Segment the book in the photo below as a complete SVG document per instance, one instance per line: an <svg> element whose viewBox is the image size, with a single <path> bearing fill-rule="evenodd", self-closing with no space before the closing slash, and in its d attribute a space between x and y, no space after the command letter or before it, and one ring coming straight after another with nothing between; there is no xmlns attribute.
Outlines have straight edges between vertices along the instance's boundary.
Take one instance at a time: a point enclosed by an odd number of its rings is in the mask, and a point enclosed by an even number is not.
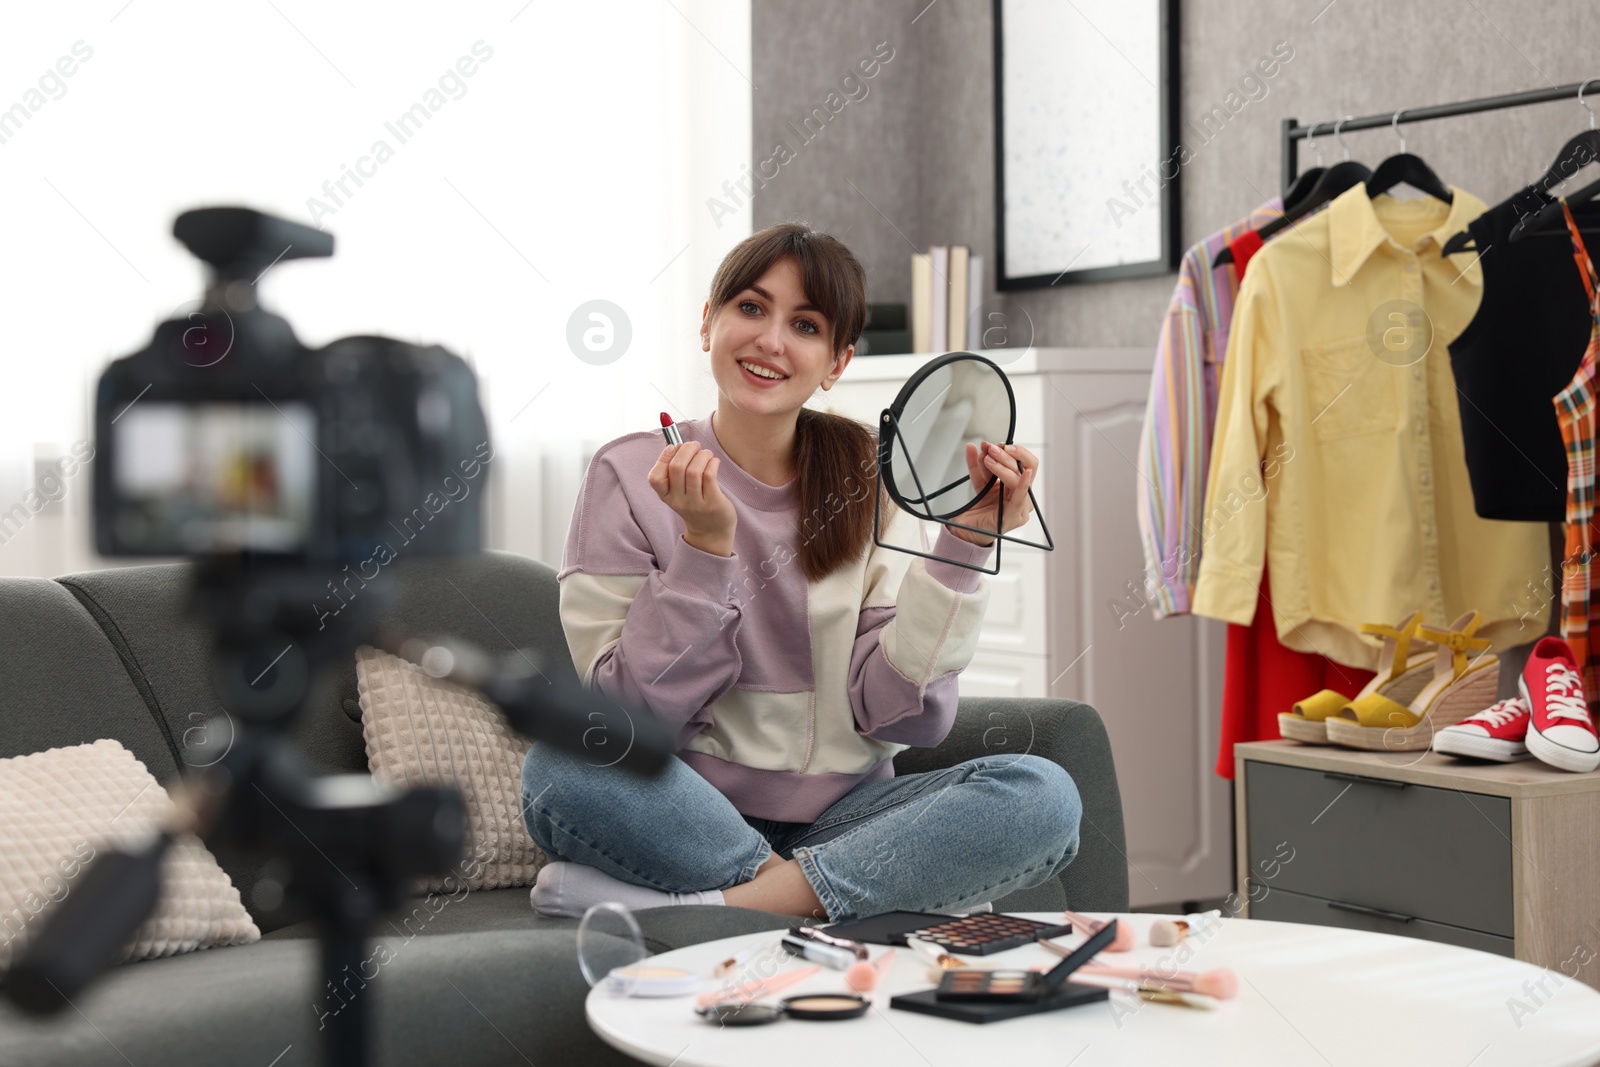
<svg viewBox="0 0 1600 1067"><path fill-rule="evenodd" d="M981 320L981 311L984 297L983 280L984 257L978 254L973 254L969 256L968 273L967 338L966 344L969 348L975 350L985 347L983 340L984 324Z"/></svg>
<svg viewBox="0 0 1600 1067"><path fill-rule="evenodd" d="M931 311L932 305L933 277L931 271L931 257L925 253L913 253L912 258L911 326L913 350L918 353L931 351L932 325Z"/></svg>
<svg viewBox="0 0 1600 1067"><path fill-rule="evenodd" d="M952 351L965 350L968 346L967 334L969 267L969 250L966 246L956 245L950 247L947 337L947 348Z"/></svg>
<svg viewBox="0 0 1600 1067"><path fill-rule="evenodd" d="M930 352L941 354L949 350L948 312L949 302L950 250L949 245L932 245L929 249L932 277Z"/></svg>

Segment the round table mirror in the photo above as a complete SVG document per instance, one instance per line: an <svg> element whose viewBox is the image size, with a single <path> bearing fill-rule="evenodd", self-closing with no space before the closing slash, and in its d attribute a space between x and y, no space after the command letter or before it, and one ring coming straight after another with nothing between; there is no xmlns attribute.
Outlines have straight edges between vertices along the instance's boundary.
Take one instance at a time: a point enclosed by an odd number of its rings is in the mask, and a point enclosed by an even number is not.
<svg viewBox="0 0 1600 1067"><path fill-rule="evenodd" d="M964 512L998 480L992 473L981 492L972 491L966 459L966 444L986 441L1002 444L1011 443L1016 419L1014 396L1008 379L992 361L972 353L954 352L928 363L911 376L885 414L879 428L880 467L888 493L901 507L924 518L947 519Z"/></svg>

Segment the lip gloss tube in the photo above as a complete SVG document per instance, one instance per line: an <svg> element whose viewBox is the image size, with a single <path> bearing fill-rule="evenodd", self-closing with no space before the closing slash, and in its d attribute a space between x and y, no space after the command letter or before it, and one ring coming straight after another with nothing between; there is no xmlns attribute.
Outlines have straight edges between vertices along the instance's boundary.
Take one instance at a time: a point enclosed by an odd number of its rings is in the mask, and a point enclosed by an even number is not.
<svg viewBox="0 0 1600 1067"><path fill-rule="evenodd" d="M682 435L667 412L660 412L660 419L662 432L668 445L679 445L683 443Z"/></svg>

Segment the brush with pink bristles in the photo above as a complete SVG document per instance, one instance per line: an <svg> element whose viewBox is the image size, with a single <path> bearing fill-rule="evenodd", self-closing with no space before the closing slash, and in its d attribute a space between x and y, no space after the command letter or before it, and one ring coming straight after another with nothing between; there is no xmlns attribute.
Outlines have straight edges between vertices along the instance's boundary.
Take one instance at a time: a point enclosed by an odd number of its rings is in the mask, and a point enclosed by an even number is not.
<svg viewBox="0 0 1600 1067"><path fill-rule="evenodd" d="M1175 992L1196 993L1222 1000L1231 999L1237 994L1238 982L1236 975L1229 968L1217 968L1204 972L1171 971L1157 967L1120 967L1092 964L1088 964L1079 968L1077 973L1134 980L1146 986L1171 990ZM1066 956L1074 951L1043 938L1039 943L1059 955Z"/></svg>
<svg viewBox="0 0 1600 1067"><path fill-rule="evenodd" d="M859 961L849 967L845 974L846 984L856 992L869 992L877 987L885 970L894 957L896 949L890 946L875 961Z"/></svg>
<svg viewBox="0 0 1600 1067"><path fill-rule="evenodd" d="M1203 972L1170 972L1160 968L1115 967L1089 964L1080 967L1077 973L1133 980L1139 982L1142 986L1182 993L1194 993L1222 1000L1232 999L1238 992L1238 978L1229 968L1216 968Z"/></svg>
<svg viewBox="0 0 1600 1067"><path fill-rule="evenodd" d="M1135 946L1136 937L1132 926L1125 922L1120 922L1114 940L1102 951L1113 952L1124 952L1132 950ZM1105 926L1108 920L1098 920L1070 911L1065 911L1064 915L1074 926L1087 936L1092 936Z"/></svg>

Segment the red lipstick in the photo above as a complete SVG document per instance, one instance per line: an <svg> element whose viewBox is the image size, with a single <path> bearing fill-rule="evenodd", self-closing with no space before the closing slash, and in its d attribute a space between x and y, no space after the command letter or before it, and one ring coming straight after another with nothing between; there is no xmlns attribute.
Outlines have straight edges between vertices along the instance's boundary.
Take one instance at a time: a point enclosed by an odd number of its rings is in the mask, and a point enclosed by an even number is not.
<svg viewBox="0 0 1600 1067"><path fill-rule="evenodd" d="M663 435L669 445L678 445L683 443L681 435L669 414L665 412L660 412L660 421Z"/></svg>

